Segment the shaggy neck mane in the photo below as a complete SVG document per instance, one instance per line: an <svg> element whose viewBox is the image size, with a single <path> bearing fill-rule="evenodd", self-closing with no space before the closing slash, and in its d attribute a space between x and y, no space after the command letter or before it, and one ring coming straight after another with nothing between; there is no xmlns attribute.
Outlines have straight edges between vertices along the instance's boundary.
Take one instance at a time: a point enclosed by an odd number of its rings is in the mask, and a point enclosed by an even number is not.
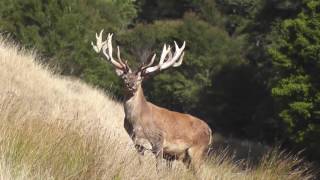
<svg viewBox="0 0 320 180"><path fill-rule="evenodd" d="M147 102L144 95L143 90L141 85L139 85L137 91L131 94L132 93L127 93L126 97L125 98L124 106L125 112L127 117L134 119L138 118L141 113L143 108L147 105Z"/></svg>

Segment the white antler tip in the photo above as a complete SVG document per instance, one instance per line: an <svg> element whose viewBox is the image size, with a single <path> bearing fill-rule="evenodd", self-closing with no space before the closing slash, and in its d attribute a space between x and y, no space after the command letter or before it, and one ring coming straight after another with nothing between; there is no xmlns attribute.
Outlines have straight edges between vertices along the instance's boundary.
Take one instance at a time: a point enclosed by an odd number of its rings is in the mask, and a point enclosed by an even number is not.
<svg viewBox="0 0 320 180"><path fill-rule="evenodd" d="M175 40L174 42L176 51L178 49L180 48L178 46Z"/></svg>
<svg viewBox="0 0 320 180"><path fill-rule="evenodd" d="M181 65L183 61L184 53L185 52L183 52L180 57L178 62L175 63L174 62L173 67L177 67Z"/></svg>
<svg viewBox="0 0 320 180"><path fill-rule="evenodd" d="M91 42L91 44L95 52L96 50L97 54L99 51L96 45L95 46L93 42Z"/></svg>
<svg viewBox="0 0 320 180"><path fill-rule="evenodd" d="M97 32L96 34L96 38L98 39L102 39L102 35L104 30L102 29L99 34L99 36Z"/></svg>
<svg viewBox="0 0 320 180"><path fill-rule="evenodd" d="M184 40L182 47L184 48L186 44L186 42Z"/></svg>

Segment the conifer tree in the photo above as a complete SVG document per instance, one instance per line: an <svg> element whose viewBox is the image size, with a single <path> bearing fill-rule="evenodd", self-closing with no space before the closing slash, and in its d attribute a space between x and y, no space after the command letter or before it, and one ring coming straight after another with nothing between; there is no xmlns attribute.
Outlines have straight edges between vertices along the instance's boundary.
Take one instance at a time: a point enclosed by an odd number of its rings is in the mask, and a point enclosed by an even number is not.
<svg viewBox="0 0 320 180"><path fill-rule="evenodd" d="M276 29L273 34L275 39L268 51L271 56L276 73L272 90L272 94L277 101L279 112L279 116L285 125L287 134L290 140L297 144L308 148L309 151L320 151L320 146L319 142L320 134L320 49L320 2L315 0L305 1L305 6L302 11L296 18L283 21ZM312 155L320 158L319 154Z"/></svg>

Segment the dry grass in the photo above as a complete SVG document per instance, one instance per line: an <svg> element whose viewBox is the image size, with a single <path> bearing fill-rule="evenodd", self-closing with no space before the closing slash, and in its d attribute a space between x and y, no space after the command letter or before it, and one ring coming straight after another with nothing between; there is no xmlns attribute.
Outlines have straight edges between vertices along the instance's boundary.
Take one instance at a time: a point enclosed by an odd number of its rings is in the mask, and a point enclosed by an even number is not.
<svg viewBox="0 0 320 180"><path fill-rule="evenodd" d="M144 163L140 164L131 142L122 125L122 120L124 116L121 104L112 100L102 92L79 81L55 75L47 68L35 63L35 54L23 50L19 51L15 46L2 40L0 46L0 179L117 179L196 179L195 175L184 168L183 164L175 163L172 169L163 168L162 172L156 174L154 158L149 154L142 159ZM198 175L199 179L312 179L312 174L299 158L276 151L268 152L256 168L249 167L245 161L234 161L226 150L216 151Z"/></svg>

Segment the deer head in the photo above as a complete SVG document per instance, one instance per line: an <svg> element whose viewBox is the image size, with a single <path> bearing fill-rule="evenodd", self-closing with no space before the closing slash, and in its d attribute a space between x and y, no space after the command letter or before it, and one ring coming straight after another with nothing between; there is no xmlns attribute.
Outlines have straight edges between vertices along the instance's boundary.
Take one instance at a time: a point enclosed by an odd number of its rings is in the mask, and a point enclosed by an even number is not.
<svg viewBox="0 0 320 180"><path fill-rule="evenodd" d="M132 71L127 62L122 60L120 56L120 49L117 45L117 59L113 59L112 36L114 35L109 33L105 41L102 40L103 30L98 34L100 35L96 34L96 44L91 42L93 48L97 53L101 53L106 59L108 61L115 67L116 72L119 77L123 79L125 86L127 91L133 94L135 93L145 77L155 73L166 69L170 67L177 67L181 65L183 60L184 55L185 41L180 49L176 42L174 42L175 46L175 50L172 54L172 49L170 45L168 46L165 44L162 51L158 65L153 65L156 57L155 53L146 63L142 63L136 71Z"/></svg>

